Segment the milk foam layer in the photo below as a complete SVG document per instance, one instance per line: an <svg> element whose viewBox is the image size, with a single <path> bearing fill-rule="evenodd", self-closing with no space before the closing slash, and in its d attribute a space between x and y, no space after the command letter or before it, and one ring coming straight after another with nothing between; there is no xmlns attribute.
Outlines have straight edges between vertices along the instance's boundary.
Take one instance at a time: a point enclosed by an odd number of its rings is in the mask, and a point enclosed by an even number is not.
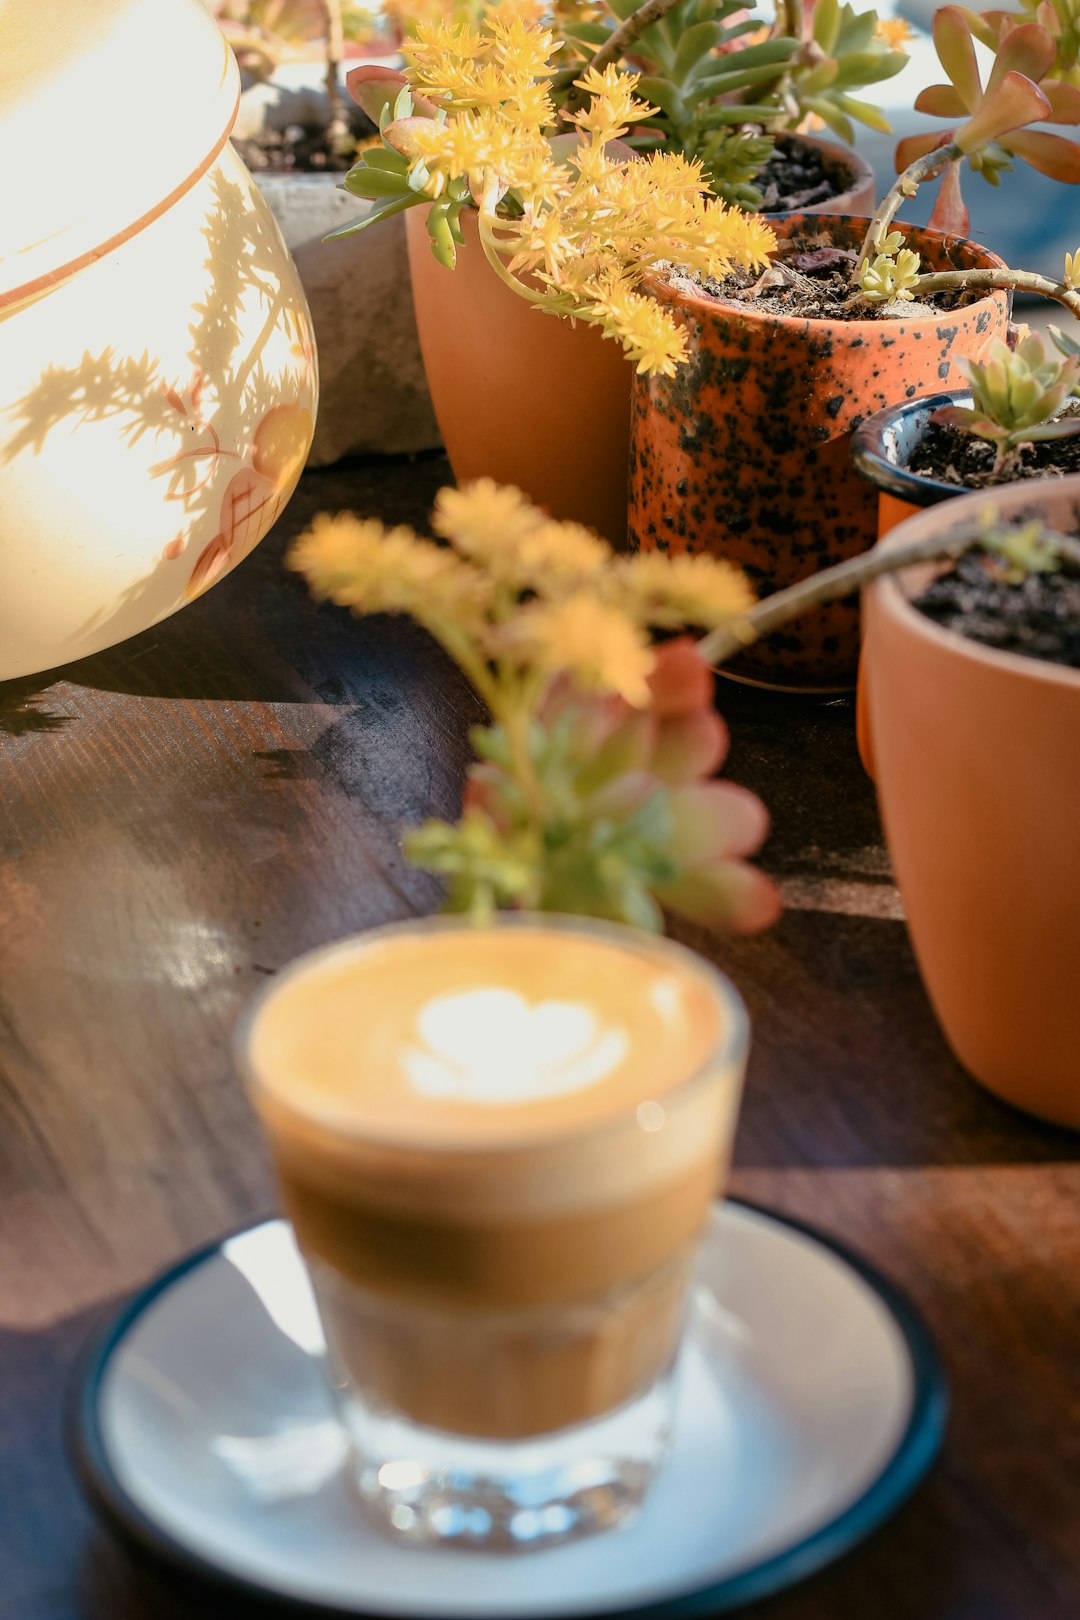
<svg viewBox="0 0 1080 1620"><path fill-rule="evenodd" d="M252 1022L246 1047L258 1104L283 1164L342 1198L362 1194L399 1208L496 1213L510 1219L640 1196L645 1183L670 1180L727 1134L724 1117L737 1108L742 1055L718 979L686 951L632 935L521 926L394 931L350 941L299 964L265 1001ZM733 1068L728 1085L684 1085L714 1060Z"/></svg>

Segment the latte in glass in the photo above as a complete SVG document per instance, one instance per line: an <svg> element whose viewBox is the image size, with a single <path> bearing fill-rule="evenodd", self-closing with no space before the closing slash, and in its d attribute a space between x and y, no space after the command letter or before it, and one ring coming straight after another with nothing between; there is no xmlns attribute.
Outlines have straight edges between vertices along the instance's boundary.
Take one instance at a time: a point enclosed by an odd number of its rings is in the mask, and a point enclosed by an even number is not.
<svg viewBox="0 0 1080 1620"><path fill-rule="evenodd" d="M608 1455L608 1523L638 1499L660 1451L671 1406L665 1387L680 1336L695 1245L724 1172L736 1118L745 1052L745 1015L730 986L687 950L628 930L569 919L513 918L483 929L446 918L382 930L301 959L261 998L246 1027L243 1061L275 1156L286 1208L312 1278L362 1489L400 1532L513 1541L529 1450L545 1478L556 1478L548 1441L596 1466L595 1427L653 1401L638 1459ZM548 1519L570 1533L594 1526L564 1512ZM386 1481L413 1479L421 1485L386 1499ZM561 1486L545 1507L566 1505Z"/></svg>

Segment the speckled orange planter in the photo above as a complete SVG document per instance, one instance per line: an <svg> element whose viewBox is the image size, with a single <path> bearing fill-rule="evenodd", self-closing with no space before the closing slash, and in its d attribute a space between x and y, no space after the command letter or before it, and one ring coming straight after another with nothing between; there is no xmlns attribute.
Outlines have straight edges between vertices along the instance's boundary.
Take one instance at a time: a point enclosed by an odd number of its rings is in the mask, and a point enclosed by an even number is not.
<svg viewBox="0 0 1080 1620"><path fill-rule="evenodd" d="M1008 331L1009 295L998 292L942 317L853 322L795 319L693 296L656 279L648 289L674 311L688 333L691 359L671 378L634 378L630 470L630 542L641 549L713 553L739 564L763 596L872 545L877 533L877 495L850 465L850 434L866 415L904 398L964 385L959 358L980 358L991 342ZM828 690L852 685L858 657L858 606L844 602L796 621L728 667L745 677L788 688ZM906 239L933 268L999 266L1001 259L972 243L909 226ZM858 248L868 222L843 216L794 214L770 221L781 237L826 230L836 246Z"/></svg>

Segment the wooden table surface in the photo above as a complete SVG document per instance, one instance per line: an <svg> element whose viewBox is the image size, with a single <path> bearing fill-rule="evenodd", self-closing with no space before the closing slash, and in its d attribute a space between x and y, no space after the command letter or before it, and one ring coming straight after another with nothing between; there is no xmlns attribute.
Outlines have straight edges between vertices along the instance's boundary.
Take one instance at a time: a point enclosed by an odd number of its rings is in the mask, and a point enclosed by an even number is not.
<svg viewBox="0 0 1080 1620"><path fill-rule="evenodd" d="M131 1556L84 1506L63 1451L61 1410L70 1369L87 1335L129 1292L186 1251L276 1207L267 1159L230 1061L230 1031L250 994L294 954L342 934L435 907L434 882L406 866L397 844L403 823L456 810L475 700L433 645L406 621L356 621L312 602L280 564L284 543L315 510L346 507L419 523L448 468L438 456L309 472L277 531L233 576L179 616L117 649L41 680L0 686L0 1617L4 1620L240 1620L269 1609L219 1599ZM783 880L789 909L768 936L737 943L688 934L740 984L754 1019L754 1051L736 1153L734 1191L809 1220L853 1243L911 1293L935 1333L953 1389L953 1414L943 1460L903 1512L851 1557L755 1612L767 1620L1071 1620L1080 1616L1080 1139L1015 1115L971 1084L948 1054L921 989L885 857L872 792L856 761L850 703L771 698L726 685L721 702L735 735L729 773L764 796L775 822L763 863Z"/></svg>

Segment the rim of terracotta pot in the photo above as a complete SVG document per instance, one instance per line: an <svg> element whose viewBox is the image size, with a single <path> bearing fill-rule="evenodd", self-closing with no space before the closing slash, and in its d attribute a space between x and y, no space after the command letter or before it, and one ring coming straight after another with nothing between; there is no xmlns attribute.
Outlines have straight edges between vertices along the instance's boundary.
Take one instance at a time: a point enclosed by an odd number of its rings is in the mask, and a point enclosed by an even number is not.
<svg viewBox="0 0 1080 1620"><path fill-rule="evenodd" d="M834 317L816 318L789 315L736 302L726 302L676 286L654 272L648 272L643 279L643 288L658 301L681 305L701 315L729 318L733 314L750 323L800 331L808 337L827 330L848 329L857 335L889 327L895 319L841 320ZM950 254L961 250L969 262L953 268L1008 268L1001 257L971 239L922 227L906 227L908 236L920 248L934 244L940 247L939 257L950 263ZM799 210L763 216L773 230L781 230L806 220L809 228L819 230L841 222L861 227L860 235L864 234L870 223L869 217L830 213L812 213ZM992 292L956 310L935 311L934 315L895 317L897 321L947 321L952 315L990 309L1008 293Z"/></svg>
<svg viewBox="0 0 1080 1620"><path fill-rule="evenodd" d="M1080 669L989 647L938 625L912 605L910 597L942 564L916 564L895 574L881 577L867 588L877 608L911 635L953 656L965 658L985 668L1039 685L1080 689ZM900 523L878 543L883 550L928 537L944 529L968 528L970 519L986 509L988 492L976 491L957 496L946 508L933 506ZM1059 479L1032 481L1003 487L991 496L1001 516L1021 515L1038 518L1049 504L1072 500L1075 521L1080 528L1080 473Z"/></svg>
<svg viewBox="0 0 1080 1620"><path fill-rule="evenodd" d="M970 407L973 402L971 391L953 390L923 396L888 407L870 416L855 429L851 449L852 461L859 473L879 490L907 503L924 508L971 493L966 487L954 485L913 472L907 464L925 434L930 418L937 410L950 405ZM977 492L992 497L996 489Z"/></svg>
<svg viewBox="0 0 1080 1620"><path fill-rule="evenodd" d="M846 213L844 206L865 183L876 184L875 171L863 154L840 140L794 131L785 131L776 136L777 145L795 144L811 147L843 164L849 171L849 180L843 191L826 200L828 214L839 215ZM778 210L774 212L763 211L762 217L771 220L796 210Z"/></svg>

